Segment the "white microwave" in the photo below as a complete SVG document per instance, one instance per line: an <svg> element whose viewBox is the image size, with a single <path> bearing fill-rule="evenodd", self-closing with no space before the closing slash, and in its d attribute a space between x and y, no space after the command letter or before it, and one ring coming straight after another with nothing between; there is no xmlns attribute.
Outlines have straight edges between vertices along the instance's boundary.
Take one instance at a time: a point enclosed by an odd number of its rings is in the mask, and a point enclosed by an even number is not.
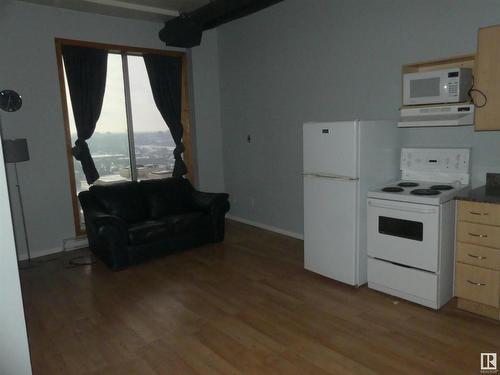
<svg viewBox="0 0 500 375"><path fill-rule="evenodd" d="M420 105L444 103L455 103L464 102L469 100L469 91L472 87L473 81L472 69L468 68L450 68L439 70L422 72L408 73L403 75L403 105Z"/></svg>

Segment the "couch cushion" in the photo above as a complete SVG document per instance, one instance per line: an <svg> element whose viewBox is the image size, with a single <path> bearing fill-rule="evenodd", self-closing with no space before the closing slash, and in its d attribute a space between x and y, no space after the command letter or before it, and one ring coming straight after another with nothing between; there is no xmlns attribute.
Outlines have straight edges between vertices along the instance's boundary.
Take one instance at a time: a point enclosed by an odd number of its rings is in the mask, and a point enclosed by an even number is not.
<svg viewBox="0 0 500 375"><path fill-rule="evenodd" d="M141 223L133 224L128 227L129 239L131 245L142 245L168 238L168 237L172 230L170 225L162 221L146 221Z"/></svg>
<svg viewBox="0 0 500 375"><path fill-rule="evenodd" d="M137 182L121 182L108 185L95 185L90 188L90 192L94 195L97 201L105 207L106 211L110 214L121 218L127 222L131 223L146 220L149 213L139 185Z"/></svg>
<svg viewBox="0 0 500 375"><path fill-rule="evenodd" d="M192 212L188 213L171 215L165 217L160 220L164 222L172 229L172 233L179 234L187 233L192 232L198 232L210 229L210 216L202 212Z"/></svg>
<svg viewBox="0 0 500 375"><path fill-rule="evenodd" d="M139 182L149 210L149 216L153 219L159 219L168 215L175 214L182 214L193 210L193 204L191 200L191 194L192 187L187 179L181 178L169 178L158 180L146 180Z"/></svg>

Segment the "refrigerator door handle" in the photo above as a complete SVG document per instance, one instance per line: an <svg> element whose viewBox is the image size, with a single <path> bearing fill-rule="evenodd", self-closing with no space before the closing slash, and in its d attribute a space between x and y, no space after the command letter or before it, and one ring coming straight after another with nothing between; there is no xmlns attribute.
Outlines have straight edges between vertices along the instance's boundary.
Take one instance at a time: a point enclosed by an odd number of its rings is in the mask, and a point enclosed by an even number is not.
<svg viewBox="0 0 500 375"><path fill-rule="evenodd" d="M310 173L309 173L302 173L303 176L309 176L318 178L322 178L338 180L347 181L358 181L359 179L360 178L346 176L331 174Z"/></svg>

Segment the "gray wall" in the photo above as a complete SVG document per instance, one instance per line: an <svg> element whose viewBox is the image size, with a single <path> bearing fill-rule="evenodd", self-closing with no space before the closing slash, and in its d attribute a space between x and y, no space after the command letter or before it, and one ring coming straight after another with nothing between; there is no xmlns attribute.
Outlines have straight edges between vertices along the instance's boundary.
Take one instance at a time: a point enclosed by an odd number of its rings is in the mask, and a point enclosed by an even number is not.
<svg viewBox="0 0 500 375"><path fill-rule="evenodd" d="M420 0L359 0L355 1L325 0L286 0L270 8L219 28L219 53L225 177L226 188L233 198L232 215L298 233L303 233L302 147L301 123L314 120L325 121L352 119L397 119L400 102L400 69L403 64L475 52L477 27L500 23L500 2L492 0ZM462 128L401 130L405 146L472 146L472 183L477 186L485 181L485 171L500 171L500 132L474 133L471 127ZM251 134L253 141L247 144L247 134Z"/></svg>
<svg viewBox="0 0 500 375"><path fill-rule="evenodd" d="M26 375L31 374L31 369L27 336L20 285L12 223L2 149L1 143L0 146L0 260L0 294L1 298L0 309L0 374L13 374Z"/></svg>
<svg viewBox="0 0 500 375"><path fill-rule="evenodd" d="M194 84L191 90L192 100L195 106L191 116L194 123L196 144L197 183L201 190L210 191L225 191L222 146L222 134L220 104L219 69L218 58L218 46L217 29L204 32L201 45L190 50L192 65L192 80Z"/></svg>
<svg viewBox="0 0 500 375"><path fill-rule="evenodd" d="M73 216L67 164L65 139L54 42L54 37L154 48L166 48L157 35L163 24L118 18L60 9L9 0L1 0L0 5L0 32L2 44L2 56L0 60L0 88L13 88L23 95L24 107L16 113L4 113L3 129L5 138L28 138L31 156L31 161L19 165L19 174L25 208L30 243L34 257L59 250L63 239L74 236ZM191 103L199 118L198 127L203 128L205 119L210 120L208 125L220 128L218 98L213 104L215 108L206 105L196 108L196 103ZM207 186L224 186L216 180L221 178L220 165L213 166L210 161L203 164L199 171L202 176L200 182L205 184L205 176L212 176ZM19 241L21 257L26 256L17 195L13 194L12 198L16 232ZM202 149L198 154L199 159L204 160L206 151L209 158L218 158L210 150ZM205 48L204 54L200 54L200 58L211 59L212 48ZM11 164L8 168L12 193L14 188ZM204 71L209 74L216 70L212 59L207 66L212 68ZM214 85L210 79L201 79L203 84ZM197 92L207 93L211 90L200 88ZM220 139L216 129L214 137ZM214 86L214 91L218 94L218 87ZM196 71L204 72L202 67ZM216 165L222 163L215 160Z"/></svg>

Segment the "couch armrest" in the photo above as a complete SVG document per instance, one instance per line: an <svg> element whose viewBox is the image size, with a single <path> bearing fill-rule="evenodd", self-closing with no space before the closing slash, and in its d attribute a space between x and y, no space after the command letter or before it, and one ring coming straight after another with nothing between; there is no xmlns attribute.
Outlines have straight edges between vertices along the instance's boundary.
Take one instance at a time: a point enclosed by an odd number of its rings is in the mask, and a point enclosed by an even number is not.
<svg viewBox="0 0 500 375"><path fill-rule="evenodd" d="M106 249L106 261L113 270L119 270L125 268L129 263L128 254L126 250L129 241L128 238L128 230L124 220L115 216L106 214L99 213L92 217L97 228L97 232L100 242L104 244Z"/></svg>
<svg viewBox="0 0 500 375"><path fill-rule="evenodd" d="M127 232L127 228L126 224L124 220L116 216L100 212L95 211L88 214L92 221L93 220L95 224L99 227L107 225L116 226L120 231L124 231L125 235Z"/></svg>
<svg viewBox="0 0 500 375"><path fill-rule="evenodd" d="M230 210L229 195L225 193L208 193L197 191L193 189L191 193L192 201L195 207L196 208L209 214L212 228L213 241L218 242L223 241L225 234L225 214Z"/></svg>
<svg viewBox="0 0 500 375"><path fill-rule="evenodd" d="M124 239L128 239L128 231L127 226L124 220L118 217L109 214L94 210L88 210L84 212L85 214L86 221L91 221L91 225L95 228L96 235L101 237L100 233L103 227L108 227L114 228L114 233Z"/></svg>
<svg viewBox="0 0 500 375"><path fill-rule="evenodd" d="M126 251L128 244L128 230L125 221L119 217L92 210L86 212L86 219L92 221L92 225L95 229L96 241L100 249L95 249L100 253L103 260L108 266L114 270L119 270L125 268L129 263L128 255Z"/></svg>
<svg viewBox="0 0 500 375"><path fill-rule="evenodd" d="M191 193L192 201L197 209L207 212L212 212L215 210L220 212L224 214L229 211L230 206L228 201L229 195L225 193L209 193L193 190Z"/></svg>

